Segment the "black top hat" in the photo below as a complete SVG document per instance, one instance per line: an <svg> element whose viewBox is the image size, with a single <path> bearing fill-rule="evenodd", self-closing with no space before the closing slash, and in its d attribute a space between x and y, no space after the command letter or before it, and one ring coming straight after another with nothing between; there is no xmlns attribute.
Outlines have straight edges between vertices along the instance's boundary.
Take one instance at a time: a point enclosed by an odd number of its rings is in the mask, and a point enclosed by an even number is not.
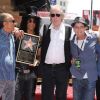
<svg viewBox="0 0 100 100"><path fill-rule="evenodd" d="M83 26L88 26L88 25L85 20L84 18L80 17L76 17L72 23L71 25L73 28L76 23L81 23L85 25Z"/></svg>
<svg viewBox="0 0 100 100"><path fill-rule="evenodd" d="M33 13L31 13L26 16L28 19L33 18L36 20L40 21L41 19L41 18Z"/></svg>

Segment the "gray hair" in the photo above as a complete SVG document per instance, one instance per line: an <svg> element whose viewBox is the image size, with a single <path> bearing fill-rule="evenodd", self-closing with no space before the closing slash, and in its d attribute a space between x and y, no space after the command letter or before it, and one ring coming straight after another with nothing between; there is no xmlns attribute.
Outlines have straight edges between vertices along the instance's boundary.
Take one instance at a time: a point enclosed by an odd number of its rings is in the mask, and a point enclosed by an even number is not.
<svg viewBox="0 0 100 100"><path fill-rule="evenodd" d="M14 17L10 14L8 13L0 13L0 30L3 26L3 22L5 19L6 18L12 17L10 18Z"/></svg>
<svg viewBox="0 0 100 100"><path fill-rule="evenodd" d="M50 10L50 14L51 14L53 10L58 10L63 18L64 18L64 13L61 7L62 6L56 5L52 5Z"/></svg>
<svg viewBox="0 0 100 100"><path fill-rule="evenodd" d="M0 21L4 21L6 19L4 18L13 17L11 14L7 13L0 13Z"/></svg>

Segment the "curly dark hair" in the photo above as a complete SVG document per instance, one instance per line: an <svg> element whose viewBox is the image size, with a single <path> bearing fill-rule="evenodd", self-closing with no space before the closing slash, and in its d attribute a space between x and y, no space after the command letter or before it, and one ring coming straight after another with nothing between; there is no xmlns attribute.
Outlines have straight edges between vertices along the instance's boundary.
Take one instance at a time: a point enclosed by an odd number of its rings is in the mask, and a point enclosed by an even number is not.
<svg viewBox="0 0 100 100"><path fill-rule="evenodd" d="M27 24L28 20L33 19L34 19L34 22L36 25L34 32L37 34L35 35L39 35L40 23L41 20L40 17L36 16L28 15L24 15L26 16L22 16L22 20L20 25L20 29L24 31L25 32L27 32Z"/></svg>

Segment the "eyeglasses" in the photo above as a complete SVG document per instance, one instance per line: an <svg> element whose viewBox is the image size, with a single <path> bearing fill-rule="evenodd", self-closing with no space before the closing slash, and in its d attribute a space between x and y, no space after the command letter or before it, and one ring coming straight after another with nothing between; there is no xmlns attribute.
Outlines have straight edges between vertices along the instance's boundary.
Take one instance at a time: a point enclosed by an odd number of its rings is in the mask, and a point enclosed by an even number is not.
<svg viewBox="0 0 100 100"><path fill-rule="evenodd" d="M60 14L50 14L51 17L56 17L54 16L59 17L62 15Z"/></svg>
<svg viewBox="0 0 100 100"><path fill-rule="evenodd" d="M15 23L15 20L4 20L4 22L10 22Z"/></svg>
<svg viewBox="0 0 100 100"><path fill-rule="evenodd" d="M28 23L34 23L34 21L30 19L29 21L28 19Z"/></svg>

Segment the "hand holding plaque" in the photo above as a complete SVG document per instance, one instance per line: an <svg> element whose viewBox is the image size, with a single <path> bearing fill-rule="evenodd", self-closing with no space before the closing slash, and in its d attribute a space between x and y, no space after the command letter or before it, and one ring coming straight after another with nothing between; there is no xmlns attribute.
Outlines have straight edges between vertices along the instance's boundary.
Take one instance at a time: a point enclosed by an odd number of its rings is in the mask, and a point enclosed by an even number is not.
<svg viewBox="0 0 100 100"><path fill-rule="evenodd" d="M40 37L35 35L32 35L25 33L24 36L20 41L20 43L18 49L16 60L16 62L27 64L34 64L34 62L36 58L38 48L39 44Z"/></svg>

